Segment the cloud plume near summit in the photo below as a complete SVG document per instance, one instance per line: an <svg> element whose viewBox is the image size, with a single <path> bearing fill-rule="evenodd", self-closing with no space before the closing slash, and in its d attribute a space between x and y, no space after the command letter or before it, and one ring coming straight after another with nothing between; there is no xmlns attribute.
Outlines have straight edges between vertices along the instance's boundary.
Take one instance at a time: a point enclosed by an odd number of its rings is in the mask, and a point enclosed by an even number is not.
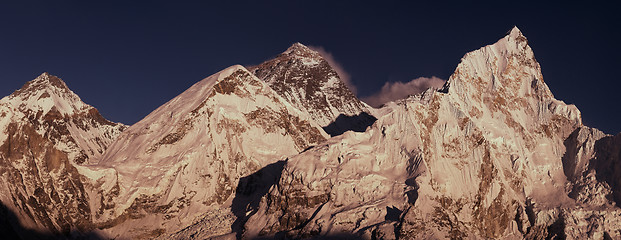
<svg viewBox="0 0 621 240"><path fill-rule="evenodd" d="M397 100L405 98L408 96L417 94L422 92L426 90L431 87L440 88L447 81L434 76L430 78L424 77L420 77L412 80L406 83L400 82L386 82L383 86L380 91L370 96L364 97L360 99L374 107L379 107L384 104L388 102Z"/></svg>
<svg viewBox="0 0 621 240"><path fill-rule="evenodd" d="M337 73L339 77L352 93L357 94L357 89L355 85L351 82L351 78L350 74L346 72L340 63L335 60L331 52L326 51L324 47L318 46L307 46L312 50L317 51L328 63Z"/></svg>

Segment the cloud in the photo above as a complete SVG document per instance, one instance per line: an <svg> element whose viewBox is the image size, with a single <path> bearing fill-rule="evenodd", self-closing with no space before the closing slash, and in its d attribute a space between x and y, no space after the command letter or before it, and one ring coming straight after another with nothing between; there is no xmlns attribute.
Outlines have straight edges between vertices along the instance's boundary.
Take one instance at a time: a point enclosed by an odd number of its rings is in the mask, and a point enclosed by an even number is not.
<svg viewBox="0 0 621 240"><path fill-rule="evenodd" d="M317 51L329 64L337 73L346 86L355 94L357 93L357 89L353 83L351 82L351 78L349 74L345 71L341 64L335 60L332 54L324 49L323 47L319 46L307 46L312 50Z"/></svg>
<svg viewBox="0 0 621 240"><path fill-rule="evenodd" d="M400 82L386 82L383 86L380 91L370 96L362 98L363 101L370 105L374 107L378 107L388 102L397 100L405 98L410 95L418 94L426 90L431 87L438 88L442 87L446 81L442 79L438 78L434 76L430 78L423 77L417 78L406 83Z"/></svg>

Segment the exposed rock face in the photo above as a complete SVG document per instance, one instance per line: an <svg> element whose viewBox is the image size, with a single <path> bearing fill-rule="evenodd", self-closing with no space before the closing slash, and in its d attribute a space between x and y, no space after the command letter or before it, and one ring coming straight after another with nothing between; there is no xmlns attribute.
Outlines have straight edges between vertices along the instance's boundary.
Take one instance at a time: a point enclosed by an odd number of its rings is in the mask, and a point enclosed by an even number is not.
<svg viewBox="0 0 621 240"><path fill-rule="evenodd" d="M430 90L392 106L390 113L382 117L366 133L351 133L333 138L321 145L290 159L285 165L278 182L264 197L257 211L247 220L245 238L285 234L292 237L329 236L345 232L366 238L407 239L432 238L521 238L603 237L619 238L619 209L605 202L596 210L588 203L575 202L568 189L575 183L567 180L568 175L573 179L585 169L603 167L617 173L619 144L616 138L608 137L594 146L580 146L594 144L596 140L579 139L579 147L572 149L574 156L566 156L567 141L582 127L580 113L576 107L555 99L543 80L540 68L526 39L516 27L508 35L494 44L466 54L442 90ZM614 200L615 187L620 186L617 177L596 178L592 181L610 187ZM601 157L590 159L591 154L577 148L602 150ZM600 133L593 131L590 136L602 137Z"/></svg>
<svg viewBox="0 0 621 240"><path fill-rule="evenodd" d="M329 133L334 136L349 130L363 131L376 120L370 113L371 107L360 101L347 87L339 77L337 73L320 54L299 43L296 43L275 58L248 69L265 82L281 96L298 109L307 113Z"/></svg>
<svg viewBox="0 0 621 240"><path fill-rule="evenodd" d="M309 116L293 107L265 84L241 66L233 66L201 81L156 110L124 132L105 154L100 162L99 166L113 168L118 172L119 192L112 200L117 206L108 210L106 227L111 236L138 238L149 238L176 231L199 220L207 221L220 220L205 237L231 233L231 226L235 218L229 208L239 179L252 173L271 163L283 160L325 140L328 136Z"/></svg>
<svg viewBox="0 0 621 240"><path fill-rule="evenodd" d="M100 156L107 147L126 127L122 124L110 122L102 117L96 109L82 102L79 97L69 90L62 80L47 73L29 82L9 96L0 100L0 199L6 208L14 212L21 221L10 224L21 224L29 228L67 234L72 231L85 231L93 228L92 222L94 207L89 198L97 193L94 181L85 175L86 168L79 165L87 163L92 159Z"/></svg>
<svg viewBox="0 0 621 240"><path fill-rule="evenodd" d="M595 157L590 160L587 171L590 172L594 171L596 175L596 179L600 182L609 186L612 192L607 198L615 202L617 206L621 205L621 134L614 136L606 136L596 141L593 148ZM586 175L583 171L582 176Z"/></svg>
<svg viewBox="0 0 621 240"><path fill-rule="evenodd" d="M566 152L562 159L566 176L571 183L567 185L569 196L583 207L576 207L564 211L562 216L566 225L566 233L569 238L578 239L587 237L591 239L604 239L619 238L619 229L621 225L621 210L618 206L621 200L621 133L615 136L607 135L596 129L584 126L576 129L565 141Z"/></svg>

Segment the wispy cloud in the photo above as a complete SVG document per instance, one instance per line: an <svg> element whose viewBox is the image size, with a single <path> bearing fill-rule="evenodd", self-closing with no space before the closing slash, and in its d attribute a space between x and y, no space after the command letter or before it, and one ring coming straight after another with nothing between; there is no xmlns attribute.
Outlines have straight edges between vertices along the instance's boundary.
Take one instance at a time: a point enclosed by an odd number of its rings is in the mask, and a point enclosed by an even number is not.
<svg viewBox="0 0 621 240"><path fill-rule="evenodd" d="M337 73L346 86L355 94L357 93L357 89L355 85L351 82L351 78L348 72L346 72L340 63L335 60L332 54L324 49L323 47L319 46L307 46L311 49L318 52L329 64Z"/></svg>
<svg viewBox="0 0 621 240"><path fill-rule="evenodd" d="M426 90L431 87L438 88L442 87L446 81L442 79L438 78L434 76L430 78L422 77L414 79L409 82L405 83L401 82L386 82L383 86L380 91L370 96L360 98L365 102L370 105L374 107L378 107L388 102L397 100L405 98L410 95L418 94Z"/></svg>

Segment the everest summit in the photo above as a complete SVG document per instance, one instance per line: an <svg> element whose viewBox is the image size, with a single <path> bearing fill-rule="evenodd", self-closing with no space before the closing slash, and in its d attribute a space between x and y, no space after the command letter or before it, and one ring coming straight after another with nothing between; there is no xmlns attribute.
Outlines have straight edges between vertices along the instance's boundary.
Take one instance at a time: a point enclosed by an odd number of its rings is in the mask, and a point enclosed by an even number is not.
<svg viewBox="0 0 621 240"><path fill-rule="evenodd" d="M330 134L334 136L349 130L363 131L376 120L372 113L373 109L358 99L345 84L337 73L319 53L297 42L275 58L248 69L265 82L281 96L298 109L307 113Z"/></svg>

